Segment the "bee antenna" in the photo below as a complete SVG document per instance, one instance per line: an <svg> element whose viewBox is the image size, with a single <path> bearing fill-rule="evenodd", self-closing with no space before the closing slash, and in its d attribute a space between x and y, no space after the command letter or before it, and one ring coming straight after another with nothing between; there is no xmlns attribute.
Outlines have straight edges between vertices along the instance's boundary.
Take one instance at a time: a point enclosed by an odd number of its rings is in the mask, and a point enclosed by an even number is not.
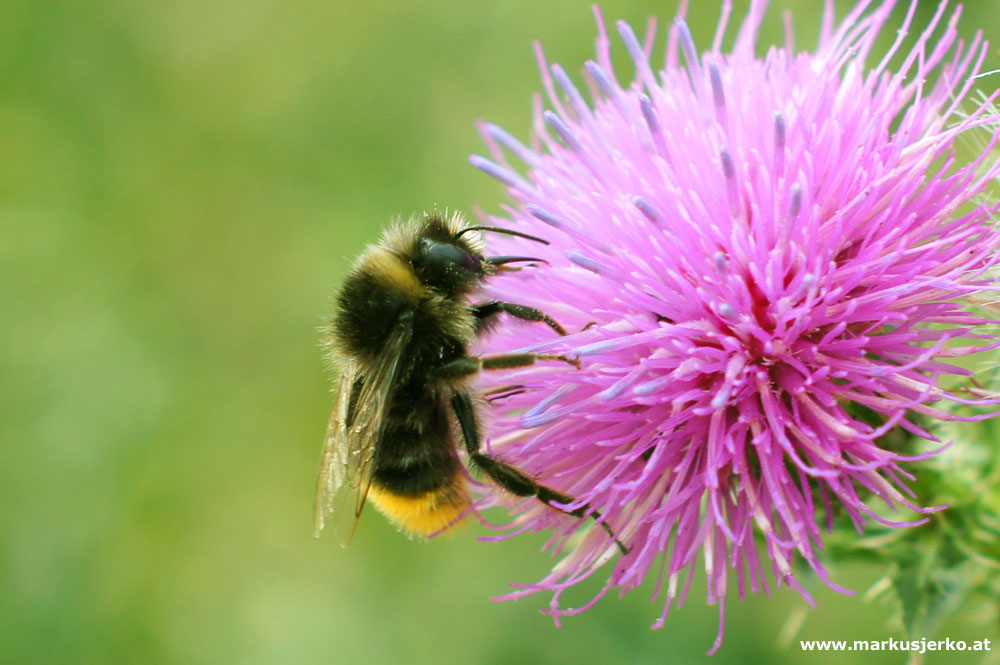
<svg viewBox="0 0 1000 665"><path fill-rule="evenodd" d="M548 261L538 258L533 257L511 256L493 256L485 259L484 262L493 266L499 266L515 262L536 262L548 264Z"/></svg>
<svg viewBox="0 0 1000 665"><path fill-rule="evenodd" d="M483 226L471 226L463 229L456 235L456 238L469 231L487 231L516 236L524 238L547 245L550 244L547 240L522 232L501 227Z"/></svg>

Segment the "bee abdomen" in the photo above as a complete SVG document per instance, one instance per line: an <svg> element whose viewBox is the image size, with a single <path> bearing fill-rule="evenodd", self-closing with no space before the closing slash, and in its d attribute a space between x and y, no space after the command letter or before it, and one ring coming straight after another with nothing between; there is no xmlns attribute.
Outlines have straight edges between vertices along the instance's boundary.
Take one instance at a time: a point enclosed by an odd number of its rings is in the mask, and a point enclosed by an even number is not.
<svg viewBox="0 0 1000 665"><path fill-rule="evenodd" d="M440 432L421 432L413 430L387 429L383 434L383 438L376 450L373 483L392 493L405 496L414 496L438 490L451 484L454 478L460 474L460 468L449 439Z"/></svg>
<svg viewBox="0 0 1000 665"><path fill-rule="evenodd" d="M373 504L390 520L405 531L412 534L429 535L451 526L461 519L472 505L463 483L463 478L460 474L453 477L451 483L435 490L415 495L398 495L374 483L368 495Z"/></svg>
<svg viewBox="0 0 1000 665"><path fill-rule="evenodd" d="M471 504L465 486L465 478L455 453L447 419L440 405L432 399L414 401L412 410L421 417L406 417L400 403L381 431L374 462L375 466L369 497L379 510L408 533L427 535L446 528L462 517Z"/></svg>

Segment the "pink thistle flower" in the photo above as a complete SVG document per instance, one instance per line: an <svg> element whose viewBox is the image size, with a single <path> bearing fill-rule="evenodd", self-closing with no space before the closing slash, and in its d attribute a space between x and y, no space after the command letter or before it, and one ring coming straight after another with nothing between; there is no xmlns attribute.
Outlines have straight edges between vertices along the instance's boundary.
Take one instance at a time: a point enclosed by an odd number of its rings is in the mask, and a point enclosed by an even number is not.
<svg viewBox="0 0 1000 665"><path fill-rule="evenodd" d="M756 56L756 35L767 2L753 1L730 52L722 51L729 1L709 52L700 55L680 13L669 31L662 71L650 64L655 25L641 42L624 21L616 25L637 72L631 84L616 81L606 29L598 12L597 58L583 69L591 104L559 65L549 67L537 49L550 111L537 99L531 148L490 123L480 127L494 159L472 156L471 163L504 183L515 203L490 221L543 235L551 244L540 248L517 238L495 239L494 252L539 256L549 265L493 279L488 296L539 308L572 332L561 338L532 323L510 324L482 345L484 354L523 349L576 355L583 369L553 362L482 377L487 388L518 383L526 390L494 401L491 450L519 467L592 509L631 550L621 556L605 531L527 500L503 537L550 528L556 531L548 546L566 555L548 577L505 598L552 590L550 613L557 617L585 610L612 588L627 592L654 571L657 595L666 595L658 628L674 602L681 604L698 565L708 578L708 601L720 606L719 647L731 578L740 595L769 590L768 575L806 595L792 569L798 558L835 590L817 554L837 503L860 531L870 521L887 522L867 504L872 494L892 509L937 510L917 506L901 463L917 460L885 447L882 435L896 427L933 439L913 418L955 419L934 402L996 403L962 398L942 380L972 373L947 361L993 348L987 324L964 307L971 295L998 289L991 276L1000 236L991 218L998 207L977 201L1000 167L989 158L997 137L969 163L956 161L956 142L973 128L995 129L1000 117L988 109L997 92L970 113L959 115L988 49L979 34L966 46L957 37L958 10L947 19L945 2L909 48L903 48L918 2L911 2L895 43L881 56L871 51L895 4L861 2L837 25L828 1L817 51L796 51L789 21L785 45ZM560 594L606 565L612 570L602 591L582 608L560 608ZM483 507L502 500L487 494Z"/></svg>

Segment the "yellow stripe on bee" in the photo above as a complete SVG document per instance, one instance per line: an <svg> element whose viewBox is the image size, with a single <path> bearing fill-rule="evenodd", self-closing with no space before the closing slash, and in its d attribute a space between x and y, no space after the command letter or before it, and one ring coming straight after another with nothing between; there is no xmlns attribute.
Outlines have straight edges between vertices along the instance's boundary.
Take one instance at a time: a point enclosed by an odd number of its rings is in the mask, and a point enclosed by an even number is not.
<svg viewBox="0 0 1000 665"><path fill-rule="evenodd" d="M462 487L449 487L415 496L407 496L390 493L374 484L369 490L368 497L379 511L383 513L387 518L408 533L420 535L429 535L452 525L457 522L470 505L469 497Z"/></svg>
<svg viewBox="0 0 1000 665"><path fill-rule="evenodd" d="M410 266L391 252L381 247L373 247L364 258L364 263L368 264L381 282L394 289L415 297L422 295L424 288Z"/></svg>

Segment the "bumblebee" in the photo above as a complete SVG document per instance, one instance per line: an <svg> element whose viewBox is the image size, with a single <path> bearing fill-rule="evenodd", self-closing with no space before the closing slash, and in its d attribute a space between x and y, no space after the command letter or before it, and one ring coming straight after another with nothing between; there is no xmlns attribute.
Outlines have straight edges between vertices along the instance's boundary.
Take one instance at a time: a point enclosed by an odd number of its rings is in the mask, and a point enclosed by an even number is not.
<svg viewBox="0 0 1000 665"><path fill-rule="evenodd" d="M547 244L543 239L505 228L466 225L460 215L427 215L390 227L377 244L367 248L352 267L338 295L328 338L331 358L340 376L321 460L315 505L315 531L318 536L331 512L343 546L349 543L367 498L396 526L411 534L430 535L460 521L472 508L455 445L460 436L471 464L506 491L521 497L534 497L547 505L571 503L573 498L536 482L530 475L482 450L480 405L484 396L476 393L473 380L480 371L526 366L544 360L580 365L577 360L561 355L517 353L478 357L469 355L468 346L502 314L546 325L560 335L567 333L556 321L537 309L507 302L489 301L474 305L469 302L485 279L517 262L542 262L529 256L483 256L482 232L504 233ZM498 398L524 390L522 386L508 386L491 392ZM585 506L568 514L600 516Z"/></svg>

